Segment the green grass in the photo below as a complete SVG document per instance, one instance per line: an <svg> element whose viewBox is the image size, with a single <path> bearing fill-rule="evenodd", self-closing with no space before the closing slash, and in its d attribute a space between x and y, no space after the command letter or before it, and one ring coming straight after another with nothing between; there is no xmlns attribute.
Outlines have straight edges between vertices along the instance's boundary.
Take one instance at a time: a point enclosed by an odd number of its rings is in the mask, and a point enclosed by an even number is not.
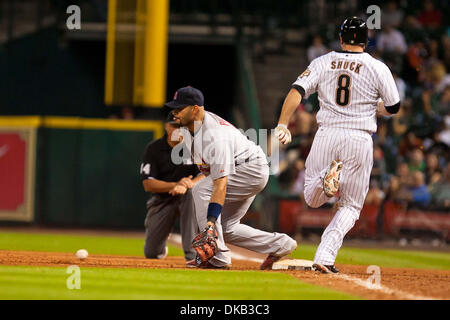
<svg viewBox="0 0 450 320"><path fill-rule="evenodd" d="M278 299L282 300L299 299L358 299L352 296L325 288L304 283L290 275L279 272L242 271L224 271L157 269L81 268L81 290L69 290L66 286L66 281L70 275L66 273L66 268L52 267L0 266L0 299L122 299L205 300L222 299L227 300ZM144 238L61 234L48 234L17 232L0 232L0 249L57 252L74 252L83 247L93 254L102 254L143 256ZM378 265L382 267L397 267L439 269L450 270L450 254L446 253L375 249L348 248L344 246L339 252L337 264ZM291 255L296 258L313 259L317 247L300 243L298 249ZM183 256L181 249L170 246L169 254L173 256Z"/></svg>
<svg viewBox="0 0 450 320"><path fill-rule="evenodd" d="M422 269L433 269L450 270L450 253L435 252L417 251L384 249L358 248L347 247L343 246L340 250L335 264L369 265L377 265L381 267L415 268ZM303 244L299 243L297 250L293 252L291 256L295 258L313 260L317 246Z"/></svg>
<svg viewBox="0 0 450 320"><path fill-rule="evenodd" d="M117 237L107 236L74 235L56 234L43 234L19 232L0 232L0 250L19 250L32 251L55 252L75 252L79 249L85 248L90 254L123 255L144 256L143 250L144 246L144 238ZM183 256L184 254L182 249L173 246L169 244L169 256Z"/></svg>
<svg viewBox="0 0 450 320"><path fill-rule="evenodd" d="M17 232L0 232L0 249L13 250L45 251L52 252L75 252L81 248L87 249L89 253L94 254L129 255L136 256L143 256L144 238L137 238L123 237L62 234L48 234ZM358 248L347 247L343 246L339 252L336 264L343 264L366 265L375 265L387 267L393 267L450 270L450 253L417 251ZM292 253L292 257L312 260L314 256L317 246L299 243L298 249ZM179 248L169 245L169 256L183 256L183 251Z"/></svg>
<svg viewBox="0 0 450 320"><path fill-rule="evenodd" d="M81 289L68 290L66 283L68 278L72 275L66 273L66 268L4 266L0 266L0 299L42 299L46 300L63 299L122 299L195 300L214 300L218 299L231 300L280 300L321 299L358 299L353 296L328 289L304 283L287 274L252 271L221 271L191 270L139 269L80 268Z"/></svg>

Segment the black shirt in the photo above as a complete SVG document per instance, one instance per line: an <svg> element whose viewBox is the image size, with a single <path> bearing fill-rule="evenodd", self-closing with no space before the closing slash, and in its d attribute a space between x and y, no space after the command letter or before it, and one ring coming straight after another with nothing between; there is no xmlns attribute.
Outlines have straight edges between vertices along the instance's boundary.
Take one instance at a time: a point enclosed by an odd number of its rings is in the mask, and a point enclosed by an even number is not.
<svg viewBox="0 0 450 320"><path fill-rule="evenodd" d="M183 178L191 175L195 177L200 173L196 164L174 164L171 157L172 150L173 148L167 143L167 135L165 135L161 138L153 141L146 146L140 170L141 180L147 180L152 178L168 182L176 182ZM190 160L190 155L183 155L183 151L187 150L185 147L183 150L182 145L177 146L177 150L180 150L179 156ZM167 193L159 193L157 194L163 197L171 196Z"/></svg>

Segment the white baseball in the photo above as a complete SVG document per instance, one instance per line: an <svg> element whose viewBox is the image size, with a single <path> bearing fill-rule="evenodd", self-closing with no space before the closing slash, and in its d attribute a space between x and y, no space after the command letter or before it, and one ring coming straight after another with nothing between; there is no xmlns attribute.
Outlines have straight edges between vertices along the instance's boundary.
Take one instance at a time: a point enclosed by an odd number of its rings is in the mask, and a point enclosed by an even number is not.
<svg viewBox="0 0 450 320"><path fill-rule="evenodd" d="M80 259L82 259L82 260L87 258L88 256L88 251L84 249L81 249L76 252L76 256Z"/></svg>

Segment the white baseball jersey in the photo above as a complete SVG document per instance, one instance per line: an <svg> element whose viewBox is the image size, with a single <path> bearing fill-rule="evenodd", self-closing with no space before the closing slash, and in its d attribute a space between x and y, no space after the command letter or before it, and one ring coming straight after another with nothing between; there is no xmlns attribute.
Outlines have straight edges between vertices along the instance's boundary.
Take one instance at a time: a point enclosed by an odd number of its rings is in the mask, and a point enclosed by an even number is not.
<svg viewBox="0 0 450 320"><path fill-rule="evenodd" d="M258 158L263 160L267 163L265 155L262 149L244 135L230 123L213 113L205 111L205 116L203 122L199 128L196 128L193 139L190 134L184 131L183 136L187 145L191 145L191 157L202 173L207 176L211 175L213 180L236 173L235 172L235 166L250 160Z"/></svg>
<svg viewBox="0 0 450 320"><path fill-rule="evenodd" d="M305 98L317 91L320 105L320 109L316 116L319 126L337 128L358 129L373 132L377 131L376 118L376 113L378 102L380 98L384 101L385 106L393 106L400 101L399 94L393 77L389 69L385 64L366 53L348 52L338 52L334 51L313 60L306 70L300 75L293 85L297 88L301 87L305 92Z"/></svg>

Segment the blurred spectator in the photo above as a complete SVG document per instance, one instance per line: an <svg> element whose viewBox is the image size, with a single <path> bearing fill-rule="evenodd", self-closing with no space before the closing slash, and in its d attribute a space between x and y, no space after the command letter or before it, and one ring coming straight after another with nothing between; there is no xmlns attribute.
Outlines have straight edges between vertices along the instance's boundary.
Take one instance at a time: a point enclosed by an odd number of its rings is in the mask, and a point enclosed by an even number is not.
<svg viewBox="0 0 450 320"><path fill-rule="evenodd" d="M377 40L376 33L374 29L369 29L368 32L368 44L366 50L369 53L373 56L373 53L376 52L377 44ZM338 50L340 50L339 48ZM376 56L375 58L377 58ZM340 43L339 44L340 46Z"/></svg>
<svg viewBox="0 0 450 320"><path fill-rule="evenodd" d="M324 23L326 18L326 14L327 4L325 0L317 0L313 1L308 1L306 4L308 12L308 14L310 18L314 17L314 24L319 24Z"/></svg>
<svg viewBox="0 0 450 320"><path fill-rule="evenodd" d="M294 182L297 177L296 167L293 165L299 157L299 151L295 149L291 149L284 152L284 157L280 157L279 170L279 175L278 180L281 188L285 190L290 191ZM281 156L281 150L280 153Z"/></svg>
<svg viewBox="0 0 450 320"><path fill-rule="evenodd" d="M402 33L396 29L387 24L380 34L377 41L377 49L390 69L399 74L402 72L403 66L403 55L408 51L408 47L405 39Z"/></svg>
<svg viewBox="0 0 450 320"><path fill-rule="evenodd" d="M371 175L373 180L377 181L377 182L381 183L383 179L386 174L386 165L385 163L383 151L380 146L376 145L373 150L373 167Z"/></svg>
<svg viewBox="0 0 450 320"><path fill-rule="evenodd" d="M443 89L441 93L434 92L430 90L424 90L422 93L422 99L424 107L424 111L428 114L432 116L436 116L439 118L445 117L450 111L450 84Z"/></svg>
<svg viewBox="0 0 450 320"><path fill-rule="evenodd" d="M405 134L405 133L408 129L408 117L407 110L405 106L405 104L403 104L396 116L392 117L391 124L392 122L392 128L394 135L399 137Z"/></svg>
<svg viewBox="0 0 450 320"><path fill-rule="evenodd" d="M447 34L443 35L442 38L442 42L444 57L444 61L447 67L450 67L450 36L449 27L447 27Z"/></svg>
<svg viewBox="0 0 450 320"><path fill-rule="evenodd" d="M445 65L441 62L437 62L431 66L430 75L431 81L434 87L436 93L442 93L447 86L450 86L450 75L446 71Z"/></svg>
<svg viewBox="0 0 450 320"><path fill-rule="evenodd" d="M307 54L308 62L310 62L316 58L325 54L329 51L327 47L323 44L323 41L320 35L315 35L312 44L308 47L307 51Z"/></svg>
<svg viewBox="0 0 450 320"><path fill-rule="evenodd" d="M429 55L427 59L427 65L432 65L439 62L439 43L436 39L432 39L428 42L427 49Z"/></svg>
<svg viewBox="0 0 450 320"><path fill-rule="evenodd" d="M425 44L421 41L420 40L415 42L410 45L407 53L407 57L408 65L411 70L411 73L414 74L414 81L418 81L418 74L424 67L426 61L426 57L428 53L426 49Z"/></svg>
<svg viewBox="0 0 450 320"><path fill-rule="evenodd" d="M450 85L447 85L445 89L442 92L440 96L439 102L436 103L436 106L431 107L440 115L445 116L450 114Z"/></svg>
<svg viewBox="0 0 450 320"><path fill-rule="evenodd" d="M414 30L422 30L422 25L414 15L409 15L404 19L403 24L405 29Z"/></svg>
<svg viewBox="0 0 450 320"><path fill-rule="evenodd" d="M381 118L378 118L377 132L373 135L373 139L376 144L383 145L386 143L387 129L387 124L384 118L383 117L379 117Z"/></svg>
<svg viewBox="0 0 450 320"><path fill-rule="evenodd" d="M450 74L446 74L445 66L440 62L433 65L427 75L428 90L424 90L422 93L422 99L424 110L426 114L432 117L437 119L439 121L443 117L449 113L450 89Z"/></svg>
<svg viewBox="0 0 450 320"><path fill-rule="evenodd" d="M390 184L388 190L388 198L395 201L405 202L409 201L410 197L410 195L408 192L408 185L402 184L400 181L399 177L395 176L391 176Z"/></svg>
<svg viewBox="0 0 450 320"><path fill-rule="evenodd" d="M127 120L131 120L135 118L133 107L125 106L126 107L122 107L121 112L121 118Z"/></svg>
<svg viewBox="0 0 450 320"><path fill-rule="evenodd" d="M408 164L409 171L412 172L416 171L425 172L425 165L424 156L423 152L419 149L415 149L411 152L410 159L410 160Z"/></svg>
<svg viewBox="0 0 450 320"><path fill-rule="evenodd" d="M416 204L422 206L426 206L430 201L431 197L426 185L425 184L425 178L423 173L418 171L417 171L412 174L412 184L409 190L411 193L411 199L410 201L414 204Z"/></svg>
<svg viewBox="0 0 450 320"><path fill-rule="evenodd" d="M446 209L450 209L450 163L448 163L444 171L439 180L431 184L430 188L431 200L433 206L437 207L441 207Z"/></svg>
<svg viewBox="0 0 450 320"><path fill-rule="evenodd" d="M394 72L393 75L397 88L399 93L400 101L403 102L404 102L405 98L406 84L404 80L398 76L398 74Z"/></svg>
<svg viewBox="0 0 450 320"><path fill-rule="evenodd" d="M416 136L416 135L411 129L407 129L410 131L405 135L404 135L399 143L399 148L398 153L405 158L409 151L416 148L420 148L422 145L422 139Z"/></svg>
<svg viewBox="0 0 450 320"><path fill-rule="evenodd" d="M295 136L299 135L304 136L310 134L313 128L315 121L314 116L310 113L305 111L305 106L301 103L296 110L293 117L291 117L291 121L289 125L290 130L292 135Z"/></svg>
<svg viewBox="0 0 450 320"><path fill-rule="evenodd" d="M399 28L402 23L404 16L404 12L400 9L398 9L398 6L396 1L390 1L387 2L385 7L381 15L382 27L386 25L390 25L394 27L395 28Z"/></svg>
<svg viewBox="0 0 450 320"><path fill-rule="evenodd" d="M437 155L431 153L426 155L426 172L425 181L427 185L432 184L438 181L441 177L442 171L439 164L439 159Z"/></svg>
<svg viewBox="0 0 450 320"><path fill-rule="evenodd" d="M295 166L295 167L297 174L296 178L291 188L291 193L294 194L298 194L303 195L305 179L305 169L304 160L300 159L296 161Z"/></svg>
<svg viewBox="0 0 450 320"><path fill-rule="evenodd" d="M403 34L396 29L389 25L386 25L383 30L380 34L377 41L377 50L382 53L399 54L404 54L407 52L408 48Z"/></svg>
<svg viewBox="0 0 450 320"><path fill-rule="evenodd" d="M425 0L423 3L423 10L419 13L418 17L418 21L420 22L422 26L429 28L433 28L440 27L442 24L442 15L440 11L436 9L432 0Z"/></svg>
<svg viewBox="0 0 450 320"><path fill-rule="evenodd" d="M380 188L379 183L375 180L371 180L370 183L370 187L365 200L365 204L370 205L380 205L383 200L385 195L383 191Z"/></svg>
<svg viewBox="0 0 450 320"><path fill-rule="evenodd" d="M406 187L410 185L411 179L409 168L407 163L400 163L397 168L397 176L398 182L400 187Z"/></svg>
<svg viewBox="0 0 450 320"><path fill-rule="evenodd" d="M450 146L450 115L446 115L443 121L444 127L443 129L437 132L436 131L435 139L437 143L440 143L445 145L448 153L448 149Z"/></svg>
<svg viewBox="0 0 450 320"><path fill-rule="evenodd" d="M422 207L426 206L430 201L431 197L426 185L425 186L424 173L417 171L412 174L411 181L410 185L406 188L400 184L395 177L391 180L391 189L394 193L394 199L400 201L404 201L412 205L416 205Z"/></svg>

